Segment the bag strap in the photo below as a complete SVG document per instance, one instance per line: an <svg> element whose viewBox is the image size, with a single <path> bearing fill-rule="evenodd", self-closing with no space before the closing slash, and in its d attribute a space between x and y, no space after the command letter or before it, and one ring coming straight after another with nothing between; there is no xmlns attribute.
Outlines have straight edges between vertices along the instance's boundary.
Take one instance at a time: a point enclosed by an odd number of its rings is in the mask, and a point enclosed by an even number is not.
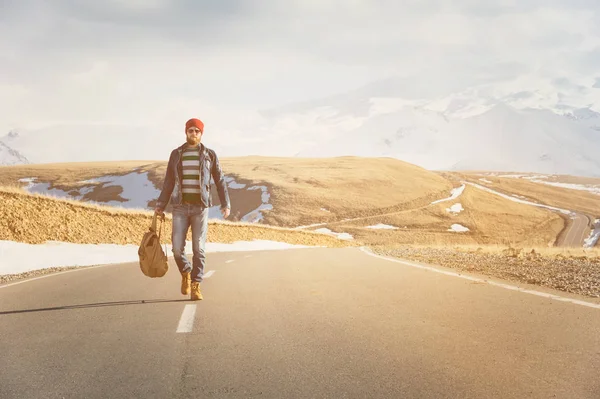
<svg viewBox="0 0 600 399"><path fill-rule="evenodd" d="M158 214L154 213L152 221L150 228L150 229L152 232L156 232L157 216L157 215Z"/></svg>
<svg viewBox="0 0 600 399"><path fill-rule="evenodd" d="M161 216L161 227L158 232L159 244L160 246L161 239L164 232L165 219L165 215L163 213ZM154 232L156 232L156 220L157 216L155 213L153 220L153 224ZM166 255L167 251L166 243L164 244L165 246L164 252Z"/></svg>
<svg viewBox="0 0 600 399"><path fill-rule="evenodd" d="M157 231L157 219L158 215L155 213L154 213L150 229L151 231L156 233ZM165 219L165 215L163 213L161 216L161 225L164 224Z"/></svg>
<svg viewBox="0 0 600 399"><path fill-rule="evenodd" d="M164 214L162 219L161 226L161 230L162 230L160 234L159 235L159 244L160 242L161 236L164 231L164 227L165 221ZM165 256L169 256L167 254L167 245L165 241L164 246L164 250Z"/></svg>
<svg viewBox="0 0 600 399"><path fill-rule="evenodd" d="M164 213L162 216L161 214L161 228L159 232L158 230L159 239L161 238L162 234L162 232L164 232L165 217Z"/></svg>

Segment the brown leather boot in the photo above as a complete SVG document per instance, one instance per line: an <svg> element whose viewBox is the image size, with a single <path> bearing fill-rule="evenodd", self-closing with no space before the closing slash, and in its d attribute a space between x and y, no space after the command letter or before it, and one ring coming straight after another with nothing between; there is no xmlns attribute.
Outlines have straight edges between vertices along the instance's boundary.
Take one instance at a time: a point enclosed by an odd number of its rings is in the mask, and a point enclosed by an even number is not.
<svg viewBox="0 0 600 399"><path fill-rule="evenodd" d="M181 291L182 295L190 295L191 283L191 273L189 272L187 273L182 273Z"/></svg>
<svg viewBox="0 0 600 399"><path fill-rule="evenodd" d="M191 300L201 300L204 298L203 297L200 290L200 283L198 282L193 282L191 285Z"/></svg>

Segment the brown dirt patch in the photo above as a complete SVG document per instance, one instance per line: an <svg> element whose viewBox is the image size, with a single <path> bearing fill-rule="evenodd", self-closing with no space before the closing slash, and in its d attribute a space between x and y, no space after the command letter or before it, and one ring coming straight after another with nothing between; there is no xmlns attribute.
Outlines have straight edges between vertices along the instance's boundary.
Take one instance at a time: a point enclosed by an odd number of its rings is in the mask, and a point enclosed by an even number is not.
<svg viewBox="0 0 600 399"><path fill-rule="evenodd" d="M105 243L138 245L143 235L148 229L152 220L152 212L122 210L73 201L23 193L18 190L0 189L0 201L3 205L0 209L0 240L6 240L36 244L48 241L59 241L77 243ZM213 221L209 223L208 241L229 243L241 240L271 240L302 245L311 245L339 247L359 245L355 242L347 242L322 234L267 226ZM168 213L164 229L163 243L171 243L171 219ZM187 237L191 240L191 231Z"/></svg>

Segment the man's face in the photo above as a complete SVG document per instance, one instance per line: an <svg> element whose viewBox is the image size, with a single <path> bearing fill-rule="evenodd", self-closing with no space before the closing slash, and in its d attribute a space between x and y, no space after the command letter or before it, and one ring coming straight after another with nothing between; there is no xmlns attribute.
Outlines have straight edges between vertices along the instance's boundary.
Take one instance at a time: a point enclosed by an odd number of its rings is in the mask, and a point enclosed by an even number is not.
<svg viewBox="0 0 600 399"><path fill-rule="evenodd" d="M186 132L187 143L190 145L195 146L199 144L201 140L202 135L202 131L196 127L190 127Z"/></svg>

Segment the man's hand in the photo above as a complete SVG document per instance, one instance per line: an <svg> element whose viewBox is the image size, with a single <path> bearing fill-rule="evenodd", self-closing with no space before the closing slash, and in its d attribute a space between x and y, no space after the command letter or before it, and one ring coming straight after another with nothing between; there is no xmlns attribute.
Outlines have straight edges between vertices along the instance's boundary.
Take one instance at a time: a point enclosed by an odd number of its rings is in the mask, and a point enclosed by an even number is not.
<svg viewBox="0 0 600 399"><path fill-rule="evenodd" d="M155 213L160 216L164 216L164 210L161 208L160 207L156 207L155 209Z"/></svg>
<svg viewBox="0 0 600 399"><path fill-rule="evenodd" d="M223 216L224 219L228 218L230 214L230 209L228 208L221 208L221 212Z"/></svg>

